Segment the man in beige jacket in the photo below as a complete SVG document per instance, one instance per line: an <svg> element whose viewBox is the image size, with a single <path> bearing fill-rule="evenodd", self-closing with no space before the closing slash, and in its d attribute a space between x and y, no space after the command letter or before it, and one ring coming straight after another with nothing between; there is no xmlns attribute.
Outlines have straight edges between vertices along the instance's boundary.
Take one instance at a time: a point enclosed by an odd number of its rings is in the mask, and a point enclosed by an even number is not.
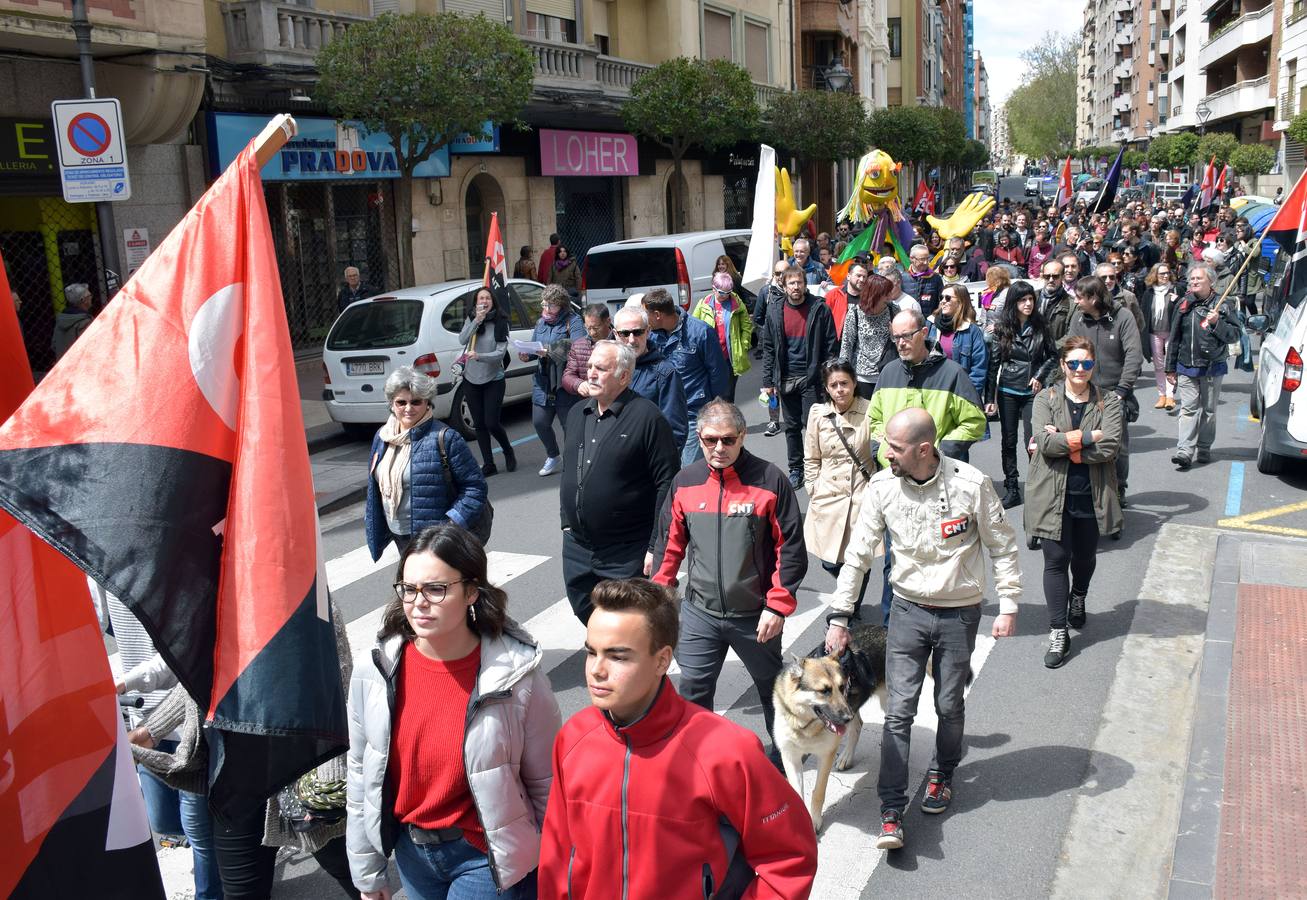
<svg viewBox="0 0 1307 900"><path fill-rule="evenodd" d="M938 455L935 424L926 409L912 407L893 415L884 432L889 468L876 473L868 485L846 552L831 608L825 647L839 653L849 644L847 626L857 588L872 563L872 549L883 535L891 536L894 549L891 579L894 593L889 620L885 669L889 695L883 734L878 789L881 802L882 830L875 843L879 850L903 847L902 816L908 802L908 765L911 729L929 658L933 657L938 724L935 756L928 773L922 813L943 813L951 799L951 777L962 756L964 725L964 690L971 677L970 659L975 647L986 580L984 554L988 552L999 597L999 613L991 627L994 638L1012 636L1021 592L1018 552L1015 535L989 477L969 464Z"/></svg>

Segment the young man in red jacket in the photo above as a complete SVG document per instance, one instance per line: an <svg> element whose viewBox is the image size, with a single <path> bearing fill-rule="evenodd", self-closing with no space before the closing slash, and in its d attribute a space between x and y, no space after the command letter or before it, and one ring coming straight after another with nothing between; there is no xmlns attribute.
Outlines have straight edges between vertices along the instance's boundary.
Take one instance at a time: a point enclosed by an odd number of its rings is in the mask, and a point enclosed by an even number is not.
<svg viewBox="0 0 1307 900"><path fill-rule="evenodd" d="M601 582L590 596L595 608L586 627L586 679L593 706L571 717L555 740L552 787L544 823L539 870L539 893L542 898L659 898L665 900L698 900L702 897L799 900L809 897L817 865L816 837L803 802L764 754L760 741L750 731L681 698L666 676L679 632L674 596L667 588L642 579Z"/></svg>

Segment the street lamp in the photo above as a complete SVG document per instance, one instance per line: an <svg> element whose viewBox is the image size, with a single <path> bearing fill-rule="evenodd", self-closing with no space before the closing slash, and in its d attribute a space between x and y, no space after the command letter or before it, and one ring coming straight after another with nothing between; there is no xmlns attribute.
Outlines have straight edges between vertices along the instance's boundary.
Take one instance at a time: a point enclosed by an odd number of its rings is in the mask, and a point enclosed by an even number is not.
<svg viewBox="0 0 1307 900"><path fill-rule="evenodd" d="M1199 120L1200 124L1199 128L1200 134L1205 133L1205 124L1211 113L1210 107L1205 100L1201 100L1195 107L1195 114Z"/></svg>
<svg viewBox="0 0 1307 900"><path fill-rule="evenodd" d="M825 70L825 76L827 87L834 92L841 92L847 89L852 81L853 75L843 64L841 53L836 53Z"/></svg>

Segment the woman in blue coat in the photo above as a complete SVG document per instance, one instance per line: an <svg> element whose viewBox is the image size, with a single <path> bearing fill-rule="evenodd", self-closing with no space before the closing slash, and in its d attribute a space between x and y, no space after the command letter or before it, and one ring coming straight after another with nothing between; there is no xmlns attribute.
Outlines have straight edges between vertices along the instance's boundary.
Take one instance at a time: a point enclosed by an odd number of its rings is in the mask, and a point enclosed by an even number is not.
<svg viewBox="0 0 1307 900"><path fill-rule="evenodd" d="M943 288L935 313L927 320L929 325L928 340L937 343L945 356L958 363L967 373L979 396L984 396L989 364L989 353L982 329L976 325L976 315L967 288L960 284L952 284Z"/></svg>
<svg viewBox="0 0 1307 900"><path fill-rule="evenodd" d="M436 390L436 380L407 366L396 369L387 379L384 390L392 411L389 418L374 438L370 455L364 530L373 560L379 560L389 543L394 542L402 555L412 537L429 526L449 521L469 529L480 519L487 502L487 483L470 448L456 431L433 417L431 402ZM450 479L446 480L440 449L442 432L444 452L450 469Z"/></svg>
<svg viewBox="0 0 1307 900"><path fill-rule="evenodd" d="M531 340L541 343L543 347L537 353L539 364L535 374L532 396L533 424L548 457L538 474L545 477L556 472L561 462L561 452L552 426L557 414L556 395L561 389L561 377L571 342L587 336L582 317L573 311L567 291L557 284L551 284L542 292L542 310ZM530 355L519 354L523 362L530 361Z"/></svg>

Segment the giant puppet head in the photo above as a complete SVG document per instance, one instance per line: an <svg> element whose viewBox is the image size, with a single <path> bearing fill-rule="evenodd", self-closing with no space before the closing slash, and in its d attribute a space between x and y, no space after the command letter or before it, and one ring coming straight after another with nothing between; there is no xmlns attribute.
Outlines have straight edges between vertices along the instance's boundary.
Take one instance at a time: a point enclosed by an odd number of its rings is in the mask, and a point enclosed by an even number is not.
<svg viewBox="0 0 1307 900"><path fill-rule="evenodd" d="M901 169L901 163L897 163L885 152L877 149L865 154L859 161L855 182L856 186L853 194L837 216L837 220L847 219L854 224L864 224L891 205L898 207L898 174Z"/></svg>

